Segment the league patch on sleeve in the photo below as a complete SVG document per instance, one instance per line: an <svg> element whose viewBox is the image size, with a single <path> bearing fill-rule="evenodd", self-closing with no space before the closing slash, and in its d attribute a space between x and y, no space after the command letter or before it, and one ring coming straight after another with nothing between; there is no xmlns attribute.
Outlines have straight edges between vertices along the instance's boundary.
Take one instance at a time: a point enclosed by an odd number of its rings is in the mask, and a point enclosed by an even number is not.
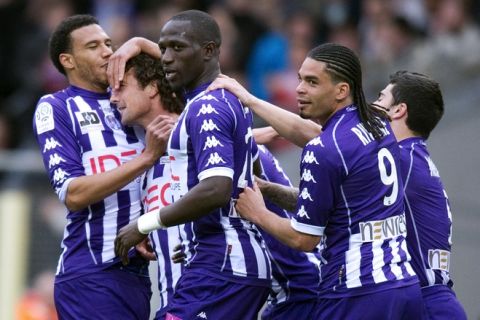
<svg viewBox="0 0 480 320"><path fill-rule="evenodd" d="M37 130L37 134L41 134L54 129L55 126L53 114L53 108L51 104L47 102L43 102L38 105L35 115L35 122Z"/></svg>

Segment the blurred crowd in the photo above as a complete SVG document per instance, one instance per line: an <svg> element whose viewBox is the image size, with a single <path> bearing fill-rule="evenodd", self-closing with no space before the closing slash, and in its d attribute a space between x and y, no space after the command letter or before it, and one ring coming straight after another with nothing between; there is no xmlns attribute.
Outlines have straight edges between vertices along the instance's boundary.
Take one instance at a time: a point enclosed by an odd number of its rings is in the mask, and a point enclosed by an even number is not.
<svg viewBox="0 0 480 320"><path fill-rule="evenodd" d="M48 57L48 37L55 26L65 17L75 13L90 13L98 17L102 26L112 38L115 45L119 45L132 36L143 36L156 41L164 21L177 11L194 8L207 11L213 15L220 25L223 37L221 54L223 72L238 79L257 96L296 112L295 88L297 81L297 70L309 49L322 42L337 42L352 48L360 55L364 69L364 85L368 99L372 102L391 72L402 69L424 72L437 79L443 87L455 86L478 76L480 68L480 0L272 0L104 0L0 0L0 28L1 32L0 69L0 149L35 148L30 124L36 102L41 95L64 88L66 79L55 70Z"/></svg>

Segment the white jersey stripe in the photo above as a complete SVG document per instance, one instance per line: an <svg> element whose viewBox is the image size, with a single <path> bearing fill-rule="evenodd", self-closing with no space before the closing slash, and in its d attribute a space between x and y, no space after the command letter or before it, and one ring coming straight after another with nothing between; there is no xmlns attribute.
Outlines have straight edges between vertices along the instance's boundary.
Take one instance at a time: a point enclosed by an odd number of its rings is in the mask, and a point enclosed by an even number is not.
<svg viewBox="0 0 480 320"><path fill-rule="evenodd" d="M235 275L240 276L246 276L247 272L245 263L245 259L237 233L232 227L229 218L222 215L220 219L220 222L224 230L227 249L226 255L228 255L227 260L229 257L234 276ZM222 272L225 265L223 265Z"/></svg>
<svg viewBox="0 0 480 320"><path fill-rule="evenodd" d="M384 252L382 248L384 241L375 241L373 242L372 243L372 251L373 255L372 266L372 276L374 280L375 283L379 283L387 281L387 279L382 268L385 265L384 260Z"/></svg>
<svg viewBox="0 0 480 320"><path fill-rule="evenodd" d="M87 221L85 224L85 229L87 242L88 246L92 259L96 265L98 263L94 254L91 247L90 240L90 223L89 221L91 220L92 214L91 210L89 210L89 213Z"/></svg>
<svg viewBox="0 0 480 320"><path fill-rule="evenodd" d="M345 258L346 266L345 265L346 273L346 284L347 288L361 287L360 274L361 253L360 249L362 244L361 239L361 234L354 234L350 236L349 246L349 250L347 250L345 254Z"/></svg>
<svg viewBox="0 0 480 320"><path fill-rule="evenodd" d="M402 261L402 260L399 254L399 245L397 239L398 238L394 238L389 241L389 245L392 249L392 258L390 266L392 272L395 276L397 280L399 280L403 279L403 276L401 268L398 264L398 263Z"/></svg>
<svg viewBox="0 0 480 320"><path fill-rule="evenodd" d="M270 269L269 266L267 268L267 264L271 264L268 255L265 254L257 240L256 241L255 236L252 232L248 231L247 232L248 234L250 239L250 243L254 251L256 259L258 266L258 277L261 279L268 279L270 275L266 271ZM242 222L245 226L245 230L249 230L250 227L246 225L251 223L242 219Z"/></svg>

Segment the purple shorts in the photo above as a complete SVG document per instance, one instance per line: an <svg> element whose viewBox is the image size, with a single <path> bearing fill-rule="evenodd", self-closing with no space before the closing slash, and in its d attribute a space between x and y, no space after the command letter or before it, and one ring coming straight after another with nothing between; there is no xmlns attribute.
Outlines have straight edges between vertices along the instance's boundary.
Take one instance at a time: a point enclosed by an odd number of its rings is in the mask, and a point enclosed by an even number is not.
<svg viewBox="0 0 480 320"><path fill-rule="evenodd" d="M424 301L426 312L428 316L428 319L437 320L443 319L447 320L451 319L462 320L466 320L467 318L464 308L456 297L454 291L445 285L438 285L434 286L422 288L422 293Z"/></svg>
<svg viewBox="0 0 480 320"><path fill-rule="evenodd" d="M357 296L347 298L331 299L320 298L316 316L312 319L329 319L382 320L386 319L393 320L409 320L424 319L424 308L420 288L418 284L409 286L385 290L379 292Z"/></svg>
<svg viewBox="0 0 480 320"><path fill-rule="evenodd" d="M230 319L228 320L256 319L259 311L264 304L269 294L269 288L267 287L241 284L220 279L188 270L180 278L177 283L173 297L169 304L168 311L165 319L181 319L185 320L190 319Z"/></svg>
<svg viewBox="0 0 480 320"><path fill-rule="evenodd" d="M107 320L114 319L148 319L150 315L151 282L148 277L138 275L127 271L114 268L111 268L97 272L89 274L61 282L55 283L54 292L55 305L60 320L65 319L103 319Z"/></svg>
<svg viewBox="0 0 480 320"><path fill-rule="evenodd" d="M296 319L313 319L316 311L317 303L318 299L316 297L315 299L300 301L288 301L280 303L276 305L268 305L261 315L261 320L273 320Z"/></svg>

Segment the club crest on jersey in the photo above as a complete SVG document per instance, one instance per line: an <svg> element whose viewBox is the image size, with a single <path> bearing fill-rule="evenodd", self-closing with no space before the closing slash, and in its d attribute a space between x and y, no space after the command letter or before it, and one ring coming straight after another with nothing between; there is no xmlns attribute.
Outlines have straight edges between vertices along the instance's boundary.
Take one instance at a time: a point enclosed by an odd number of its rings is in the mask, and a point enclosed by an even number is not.
<svg viewBox="0 0 480 320"><path fill-rule="evenodd" d="M208 103L209 104L202 104L202 105L196 116L204 115L213 113L218 114L218 113L214 107L212 107L212 105Z"/></svg>
<svg viewBox="0 0 480 320"><path fill-rule="evenodd" d="M43 102L39 104L35 113L35 123L37 131L37 134L41 134L54 129L55 127L54 119L53 114L53 108L51 104L47 102Z"/></svg>
<svg viewBox="0 0 480 320"><path fill-rule="evenodd" d="M302 173L301 180L307 182L311 182L316 183L316 182L312 174L311 175L311 170L307 169L304 169Z"/></svg>
<svg viewBox="0 0 480 320"><path fill-rule="evenodd" d="M95 110L91 110L89 111L83 111L75 112L75 115L78 121L82 134L86 134L92 131L100 130L104 130L104 127L97 112Z"/></svg>
<svg viewBox="0 0 480 320"><path fill-rule="evenodd" d="M54 149L57 147L62 147L62 145L56 140L52 137L53 138L47 138L45 141L43 152L44 153L47 151Z"/></svg>
<svg viewBox="0 0 480 320"><path fill-rule="evenodd" d="M302 163L304 163L313 164L311 163L319 164L313 152L314 151L307 151L304 156L302 160Z"/></svg>
<svg viewBox="0 0 480 320"><path fill-rule="evenodd" d="M210 156L205 167L212 165L216 165L220 163L226 163L219 155L217 152L213 152L215 153L210 154Z"/></svg>
<svg viewBox="0 0 480 320"><path fill-rule="evenodd" d="M121 124L117 119L113 113L106 113L104 117L105 121L106 124L113 130L121 130L122 128Z"/></svg>
<svg viewBox="0 0 480 320"><path fill-rule="evenodd" d="M310 220L310 218L305 209L303 205L302 205L298 211L297 214L297 216L301 218L305 218Z"/></svg>
<svg viewBox="0 0 480 320"><path fill-rule="evenodd" d="M223 144L214 136L208 136L206 139L203 150L204 150L217 147L219 146L223 147Z"/></svg>
<svg viewBox="0 0 480 320"><path fill-rule="evenodd" d="M220 131L216 124L212 121L212 119L207 120L205 119L202 124L202 126L200 132L201 134L204 131L211 131L215 130Z"/></svg>

